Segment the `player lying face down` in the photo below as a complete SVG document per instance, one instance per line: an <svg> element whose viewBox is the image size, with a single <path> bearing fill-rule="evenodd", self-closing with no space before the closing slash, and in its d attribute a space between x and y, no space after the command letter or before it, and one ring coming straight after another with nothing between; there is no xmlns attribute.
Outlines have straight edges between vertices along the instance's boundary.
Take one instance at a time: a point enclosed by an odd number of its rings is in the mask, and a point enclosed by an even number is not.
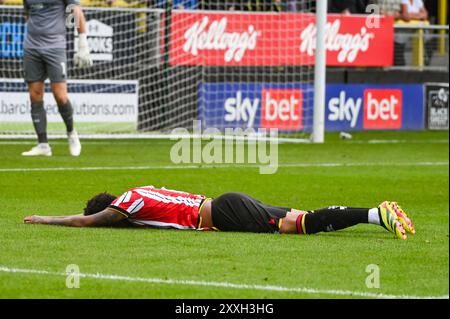
<svg viewBox="0 0 450 319"><path fill-rule="evenodd" d="M397 238L406 239L406 233L416 233L411 220L397 203L385 201L376 208L356 208L336 206L310 211L304 211L290 208L267 205L245 194L239 193L226 193L214 199L205 196L150 186L131 188L119 197L104 193L98 194L88 201L83 214L68 216L34 216L25 217L24 222L28 224L44 224L83 227L113 226L118 227L153 227L160 228L232 231L244 232L267 233L312 234L322 232L336 231L359 224L374 224L379 225L394 234Z"/></svg>

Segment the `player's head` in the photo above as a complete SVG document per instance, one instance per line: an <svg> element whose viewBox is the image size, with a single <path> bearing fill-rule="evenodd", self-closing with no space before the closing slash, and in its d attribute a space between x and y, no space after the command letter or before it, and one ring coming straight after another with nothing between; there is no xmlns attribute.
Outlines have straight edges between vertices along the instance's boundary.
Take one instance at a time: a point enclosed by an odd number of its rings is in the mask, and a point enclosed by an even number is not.
<svg viewBox="0 0 450 319"><path fill-rule="evenodd" d="M95 214L102 211L108 207L116 198L117 197L108 193L104 192L96 195L89 200L88 200L85 208L84 209L84 215L90 215Z"/></svg>

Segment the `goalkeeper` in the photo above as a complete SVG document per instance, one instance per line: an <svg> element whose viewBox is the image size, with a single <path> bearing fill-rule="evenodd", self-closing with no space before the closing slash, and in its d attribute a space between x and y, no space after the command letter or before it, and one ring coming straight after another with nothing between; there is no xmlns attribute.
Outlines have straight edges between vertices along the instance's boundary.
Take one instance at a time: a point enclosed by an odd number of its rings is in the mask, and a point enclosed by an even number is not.
<svg viewBox="0 0 450 319"><path fill-rule="evenodd" d="M21 153L25 156L52 156L52 151L48 143L47 132L47 120L43 102L45 87L44 81L49 77L51 84L51 90L56 101L59 112L65 124L67 132L70 152L71 156L79 156L81 152L81 145L73 121L73 109L67 93L66 21L74 21L79 35L78 40L78 51L74 57L74 64L78 67L88 67L92 65L86 35L86 23L83 12L79 4L79 0L24 0L24 8L27 21L27 31L24 43L24 57L23 61L25 82L27 82L31 103L31 117L38 140L38 144L29 151ZM72 14L75 19L66 19L66 13Z"/></svg>

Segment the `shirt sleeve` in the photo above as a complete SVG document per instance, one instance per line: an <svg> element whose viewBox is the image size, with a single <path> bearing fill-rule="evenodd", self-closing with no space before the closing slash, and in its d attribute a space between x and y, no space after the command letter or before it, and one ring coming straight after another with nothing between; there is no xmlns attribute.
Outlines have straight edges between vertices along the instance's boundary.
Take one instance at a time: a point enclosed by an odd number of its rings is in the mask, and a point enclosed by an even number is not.
<svg viewBox="0 0 450 319"><path fill-rule="evenodd" d="M138 194L132 191L128 191L116 199L111 203L109 207L116 210L125 216L130 217L135 214L139 212L143 207L145 203L143 197Z"/></svg>

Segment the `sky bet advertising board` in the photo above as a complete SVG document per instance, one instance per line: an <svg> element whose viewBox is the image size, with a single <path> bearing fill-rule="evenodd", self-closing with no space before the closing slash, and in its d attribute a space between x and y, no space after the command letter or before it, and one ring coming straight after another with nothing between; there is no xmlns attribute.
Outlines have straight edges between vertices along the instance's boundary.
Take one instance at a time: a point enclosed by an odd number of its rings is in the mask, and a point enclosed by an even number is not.
<svg viewBox="0 0 450 319"><path fill-rule="evenodd" d="M282 131L299 131L308 130L306 118L312 117L313 100L312 87L298 84L292 85L279 84L233 83L204 83L199 86L199 117L204 126L221 129L230 128L277 128Z"/></svg>
<svg viewBox="0 0 450 319"><path fill-rule="evenodd" d="M289 132L300 131L310 131L312 127L313 115L313 88L307 85L297 84L286 85L257 83L202 83L199 88L199 117L206 127L227 128L277 128L281 131ZM424 100L423 85L409 85L329 84L327 88L325 118L327 131L398 130L424 130Z"/></svg>

